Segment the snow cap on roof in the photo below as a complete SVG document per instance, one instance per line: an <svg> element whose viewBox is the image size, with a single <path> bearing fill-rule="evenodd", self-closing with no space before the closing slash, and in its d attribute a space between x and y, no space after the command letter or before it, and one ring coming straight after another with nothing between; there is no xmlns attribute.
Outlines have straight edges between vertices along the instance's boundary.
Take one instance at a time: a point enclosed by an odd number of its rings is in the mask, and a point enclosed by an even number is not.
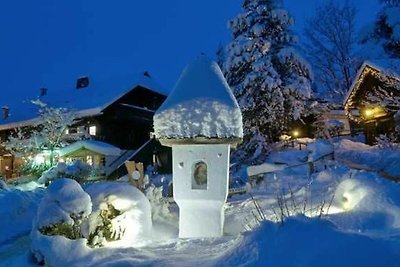
<svg viewBox="0 0 400 267"><path fill-rule="evenodd" d="M378 75L384 75L389 76L394 79L400 80L400 76L397 71L397 67L395 66L394 62L396 62L395 60L391 61L384 59L380 60L376 60L372 61L368 60L369 61L364 61L360 68L359 68L347 93L344 99L343 104L346 108L347 101L348 102L353 94L353 91L357 90L362 81L362 77L364 72L367 72L372 69L381 74Z"/></svg>
<svg viewBox="0 0 400 267"><path fill-rule="evenodd" d="M60 149L59 150L59 155L62 157L70 155L78 151L83 149L91 151L95 153L107 156L118 156L121 154L121 150L119 148L107 143L102 142L93 140L80 140Z"/></svg>
<svg viewBox="0 0 400 267"><path fill-rule="evenodd" d="M142 73L137 75L133 74L122 75L118 77L104 78L94 75L87 88L76 89L76 80L72 79L65 81L57 88L58 82L54 83L54 88L50 87L46 94L40 97L40 100L52 107L63 107L75 112L78 118L89 116L99 115L103 110L128 93L137 88L142 87L161 95L167 95L168 92L147 74ZM11 91L4 93L0 99L0 106L6 105L10 107L9 117L6 119L0 118L0 130L10 129L20 127L28 126L40 122L38 107L32 104L30 100L37 99L37 92L27 91L19 92L15 93Z"/></svg>
<svg viewBox="0 0 400 267"><path fill-rule="evenodd" d="M218 65L202 54L192 63L187 66L183 71L173 90L165 101L155 114L154 119L155 136L160 139L191 139L195 138L212 139L239 139L243 137L242 116L240 109L237 102Z"/></svg>

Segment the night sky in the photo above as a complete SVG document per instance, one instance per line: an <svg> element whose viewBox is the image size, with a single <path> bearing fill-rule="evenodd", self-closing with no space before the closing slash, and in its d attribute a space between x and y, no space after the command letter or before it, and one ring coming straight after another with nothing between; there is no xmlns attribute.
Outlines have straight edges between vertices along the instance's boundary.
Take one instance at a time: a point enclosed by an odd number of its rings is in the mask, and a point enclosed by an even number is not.
<svg viewBox="0 0 400 267"><path fill-rule="evenodd" d="M232 38L226 22L240 11L242 0L203 0L199 1L185 0L134 1L130 0L107 1L95 0L66 0L62 1L46 0L15 0L0 2L0 83L2 92L11 92L22 95L28 90L36 91L43 86L53 90L66 84L74 84L76 78L82 75L93 77L111 77L148 70L157 81L166 88L172 88L183 67L199 54L203 52L212 57L220 44L225 45ZM284 0L285 6L294 17L296 22L295 29L300 39L305 18L312 15L316 6L324 0ZM359 11L357 22L358 27L374 19L379 7L378 0L353 0Z"/></svg>

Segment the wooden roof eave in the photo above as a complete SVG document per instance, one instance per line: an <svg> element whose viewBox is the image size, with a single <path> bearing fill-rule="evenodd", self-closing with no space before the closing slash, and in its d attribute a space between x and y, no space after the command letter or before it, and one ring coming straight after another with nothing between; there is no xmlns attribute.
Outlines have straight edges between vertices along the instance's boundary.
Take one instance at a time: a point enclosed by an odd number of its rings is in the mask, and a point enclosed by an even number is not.
<svg viewBox="0 0 400 267"><path fill-rule="evenodd" d="M361 119L356 117L351 114L351 110L356 108L352 106L353 102L353 99L358 91L360 86L363 82L367 74L371 74L371 73L379 78L379 75L381 71L381 69L373 64L369 62L364 62L363 64L358 71L348 92L344 100L343 105L345 113L350 119L354 121L359 122L361 121Z"/></svg>

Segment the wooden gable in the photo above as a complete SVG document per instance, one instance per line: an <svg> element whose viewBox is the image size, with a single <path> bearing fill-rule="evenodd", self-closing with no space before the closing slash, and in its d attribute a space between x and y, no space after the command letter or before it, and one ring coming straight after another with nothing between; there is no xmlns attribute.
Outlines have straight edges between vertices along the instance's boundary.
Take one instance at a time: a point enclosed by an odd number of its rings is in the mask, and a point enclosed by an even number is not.
<svg viewBox="0 0 400 267"><path fill-rule="evenodd" d="M359 122L363 122L373 120L392 115L394 110L399 108L388 105L381 105L385 102L385 98L395 96L400 96L400 90L397 89L400 84L400 79L394 75L390 75L381 70L377 67L368 64L364 64L361 68L345 100L344 105L345 111L347 116L354 121Z"/></svg>

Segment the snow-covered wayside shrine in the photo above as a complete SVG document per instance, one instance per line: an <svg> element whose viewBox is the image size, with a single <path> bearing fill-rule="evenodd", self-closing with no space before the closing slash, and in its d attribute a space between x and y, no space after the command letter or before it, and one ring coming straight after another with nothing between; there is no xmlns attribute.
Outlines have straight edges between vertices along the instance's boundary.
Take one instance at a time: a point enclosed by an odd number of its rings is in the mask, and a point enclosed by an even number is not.
<svg viewBox="0 0 400 267"><path fill-rule="evenodd" d="M312 1L308 0L94 1L26 1L2 1L0 12L0 71L0 267L342 267L400 267L400 0L352 0Z"/></svg>
<svg viewBox="0 0 400 267"><path fill-rule="evenodd" d="M396 147L368 146L345 138L323 139L298 138L289 145L285 140L277 142L261 164L247 164L245 160L233 163L228 177L230 147L239 142L243 135L240 110L217 64L202 56L186 68L166 104L156 113L155 124L157 137L165 144L173 146L174 170L173 175L162 175L149 168L145 175L143 187L136 188L127 174L114 181L84 181L62 177L53 178L61 173L77 178L83 167L77 163L70 165L60 164L46 172L36 181L20 179L18 183L11 184L1 183L0 194L0 266L34 266L41 265L62 267L77 266L328 266L396 267L400 261L400 184L385 177L397 177L400 172L400 152ZM186 99L185 85L191 87L191 82L196 82L199 91L203 85L216 94L193 94ZM196 106L197 97L209 104L207 110ZM208 79L195 79L203 75Z"/></svg>

